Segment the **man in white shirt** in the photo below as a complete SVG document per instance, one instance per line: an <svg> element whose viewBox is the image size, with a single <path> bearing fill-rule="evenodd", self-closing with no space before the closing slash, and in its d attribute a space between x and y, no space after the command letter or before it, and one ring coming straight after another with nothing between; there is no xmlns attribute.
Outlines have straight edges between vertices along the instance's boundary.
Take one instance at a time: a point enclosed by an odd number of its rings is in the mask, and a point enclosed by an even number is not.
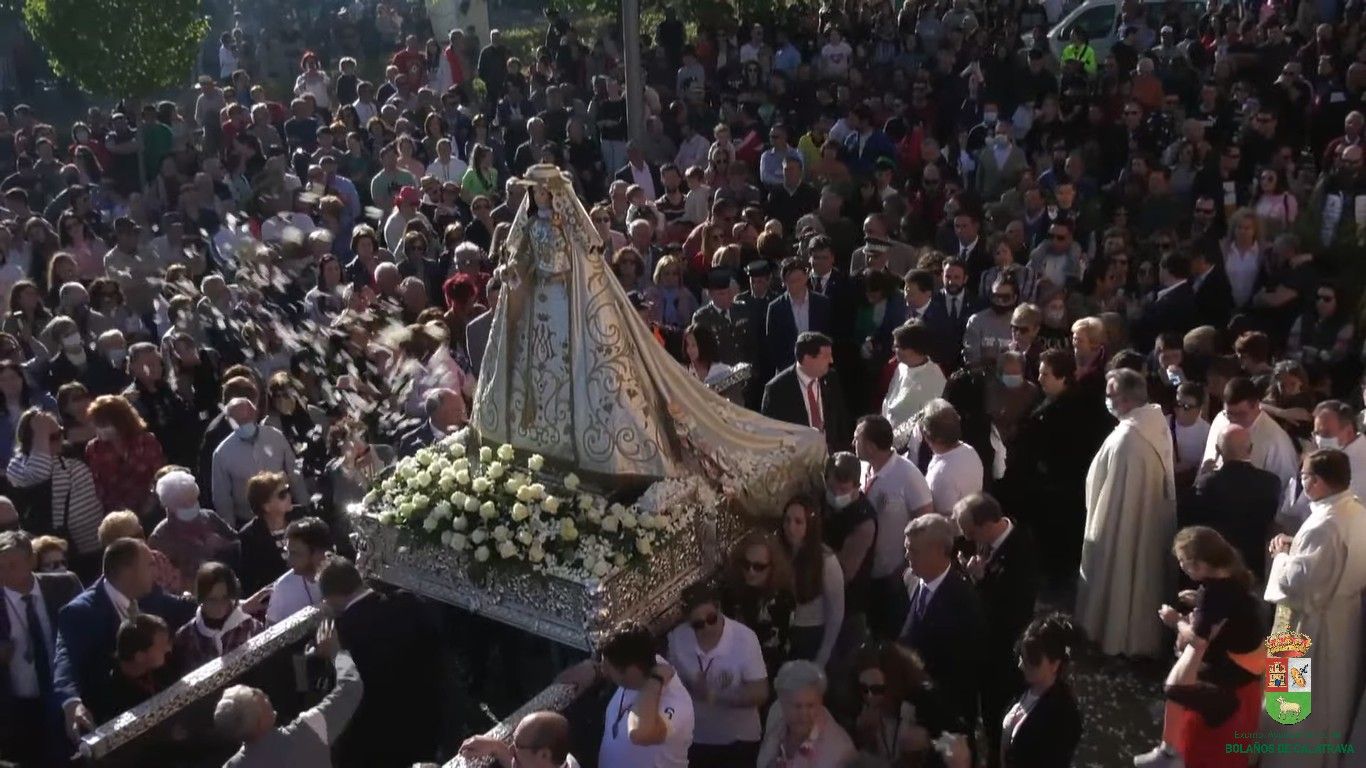
<svg viewBox="0 0 1366 768"><path fill-rule="evenodd" d="M1351 491L1357 498L1366 500L1366 440L1359 439L1353 409L1342 400L1330 400L1320 403L1313 411L1313 438L1315 447L1322 450L1331 449L1341 450L1348 458L1351 469ZM1309 515L1311 501L1297 482L1287 488L1288 497L1293 500L1279 522L1284 529L1294 532Z"/></svg>
<svg viewBox="0 0 1366 768"><path fill-rule="evenodd" d="M768 698L767 670L758 638L752 629L722 614L716 588L700 583L685 590L682 599L686 621L668 634L668 661L693 697L695 723L693 745L688 752L691 765L751 765L756 761L762 732L759 708Z"/></svg>
<svg viewBox="0 0 1366 768"><path fill-rule="evenodd" d="M10 649L0 657L0 688L9 696L6 717L0 723L0 752L23 765L46 765L54 762L51 748L62 739L48 713L54 687L53 670L58 610L82 591L79 579L69 572L34 574L35 557L27 533L15 530L0 533L0 588L5 604L0 614L0 641Z"/></svg>
<svg viewBox="0 0 1366 768"><path fill-rule="evenodd" d="M1282 488L1289 488L1298 476L1298 456L1293 443L1285 431L1260 407L1261 395L1256 385L1248 378L1239 377L1229 380L1224 389L1224 410L1217 414L1211 425L1205 448L1200 474L1210 472L1216 467L1219 457L1217 446L1221 436L1232 423L1248 429L1252 437L1252 451L1250 462L1256 467L1271 472L1277 476Z"/></svg>
<svg viewBox="0 0 1366 768"><path fill-rule="evenodd" d="M981 460L975 449L962 441L961 419L951 404L941 398L934 398L926 405L921 414L920 429L924 440L933 453L924 476L932 494L934 511L951 518L953 509L959 500L982 490L984 469Z"/></svg>
<svg viewBox="0 0 1366 768"><path fill-rule="evenodd" d="M929 327L918 321L912 321L893 330L893 347L898 363L882 405L882 415L896 428L908 421L920 411L927 403L941 395L946 382L942 369L930 360L930 353L933 341Z"/></svg>
<svg viewBox="0 0 1366 768"><path fill-rule="evenodd" d="M286 530L288 571L275 581L266 613L267 623L276 623L305 608L318 605L322 600L321 590L316 581L317 575L327 559L331 546L331 535L328 526L321 520L315 517L307 517L290 523Z"/></svg>
<svg viewBox="0 0 1366 768"><path fill-rule="evenodd" d="M475 736L468 739L460 746L460 755L466 759L493 758L503 768L579 768L579 764L569 751L571 736L569 721L561 713L550 711L538 711L525 716L514 729L510 745L493 737Z"/></svg>
<svg viewBox="0 0 1366 768"><path fill-rule="evenodd" d="M886 638L894 637L899 630L908 606L907 595L902 576L906 564L903 547L903 532L910 519L933 511L933 498L928 484L918 468L906 458L893 452L893 429L885 417L869 414L860 419L855 429L853 442L856 454L863 463L862 490L876 511L879 528L873 546L870 591L869 629L875 635Z"/></svg>
<svg viewBox="0 0 1366 768"><path fill-rule="evenodd" d="M436 148L437 156L427 167L426 174L435 178L442 182L460 182L468 167L466 163L452 153L452 145L450 139L443 138L438 141Z"/></svg>
<svg viewBox="0 0 1366 768"><path fill-rule="evenodd" d="M694 712L692 699L672 667L655 654L655 639L649 628L640 623L627 621L614 626L598 646L601 663L587 660L563 672L557 681L585 690L602 675L618 687L607 704L598 764L602 768L688 768L688 751L693 740Z"/></svg>

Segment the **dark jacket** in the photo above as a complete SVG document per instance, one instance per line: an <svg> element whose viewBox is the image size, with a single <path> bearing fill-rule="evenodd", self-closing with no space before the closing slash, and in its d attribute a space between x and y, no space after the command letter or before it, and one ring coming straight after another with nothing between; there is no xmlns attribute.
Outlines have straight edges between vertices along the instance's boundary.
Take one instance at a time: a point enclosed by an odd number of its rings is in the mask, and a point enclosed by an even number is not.
<svg viewBox="0 0 1366 768"><path fill-rule="evenodd" d="M54 671L56 693L60 702L80 697L92 711L99 711L102 702L108 700L110 675L113 665L116 635L121 619L105 589L105 579L101 577L59 611ZM171 596L156 589L138 602L140 611L162 617L173 633L193 615L196 605L189 599Z"/></svg>
<svg viewBox="0 0 1366 768"><path fill-rule="evenodd" d="M930 597L922 616L917 617L915 608L924 585L919 585L910 595L911 607L897 641L920 656L931 679L943 695L948 708L969 723L976 722L978 688L983 644L986 628L982 607L976 592L956 566L950 566L949 571Z"/></svg>
<svg viewBox="0 0 1366 768"><path fill-rule="evenodd" d="M440 732L441 694L438 675L432 674L431 661L440 657L440 644L435 626L430 622L422 605L410 594L401 591L388 594L374 592L353 602L335 621L341 646L348 650L365 685L365 695L350 725L335 743L334 760L338 768L397 768L434 759Z"/></svg>
<svg viewBox="0 0 1366 768"><path fill-rule="evenodd" d="M59 611L82 592L80 579L72 572L57 573L34 573L48 615L47 620L53 634L45 638L50 657L55 655L56 635ZM10 646L10 634L11 630L9 611L0 607L0 655L6 662L0 675L0 723L10 722L7 711L12 702L11 682L8 667L9 655L17 650Z"/></svg>
<svg viewBox="0 0 1366 768"><path fill-rule="evenodd" d="M1221 261L1217 261L1201 282L1192 277L1191 282L1192 286L1198 285L1194 292L1197 319L1200 325L1210 325L1220 329L1226 328L1233 312L1234 306L1230 283Z"/></svg>
<svg viewBox="0 0 1366 768"><path fill-rule="evenodd" d="M785 293L769 303L766 311L765 330L766 343L774 370L779 370L795 363L795 344L799 335L789 295ZM808 292L808 330L832 335L831 301L826 297L813 292Z"/></svg>
<svg viewBox="0 0 1366 768"><path fill-rule="evenodd" d="M790 365L769 381L764 388L760 412L773 419L810 427L805 400L806 395L802 389L795 365ZM826 441L831 451L848 450L852 430L843 395L836 377L828 375L820 380L820 393Z"/></svg>
<svg viewBox="0 0 1366 768"><path fill-rule="evenodd" d="M1174 286L1167 293L1159 295L1154 301L1145 306L1140 317L1133 325L1130 337L1132 348L1144 354L1152 350L1156 339L1163 333L1176 333L1183 336L1198 324L1200 318L1196 303L1196 295L1189 282L1183 282Z"/></svg>
<svg viewBox="0 0 1366 768"><path fill-rule="evenodd" d="M1041 768L1045 766L1070 766L1082 731L1082 718L1075 696L1066 682L1058 681L1041 696L1014 734L1003 754L1003 768Z"/></svg>
<svg viewBox="0 0 1366 768"><path fill-rule="evenodd" d="M250 595L272 583L288 569L284 555L275 542L262 518L256 517L246 523L238 530L241 564L239 573L243 595ZM287 522L298 517L292 513L286 517Z"/></svg>
<svg viewBox="0 0 1366 768"><path fill-rule="evenodd" d="M1283 490L1277 476L1246 461L1225 461L1219 469L1199 477L1190 492L1180 500L1178 515L1180 526L1203 525L1214 528L1239 551L1248 567L1260 579L1264 576L1265 552L1270 526L1277 513L1279 500Z"/></svg>

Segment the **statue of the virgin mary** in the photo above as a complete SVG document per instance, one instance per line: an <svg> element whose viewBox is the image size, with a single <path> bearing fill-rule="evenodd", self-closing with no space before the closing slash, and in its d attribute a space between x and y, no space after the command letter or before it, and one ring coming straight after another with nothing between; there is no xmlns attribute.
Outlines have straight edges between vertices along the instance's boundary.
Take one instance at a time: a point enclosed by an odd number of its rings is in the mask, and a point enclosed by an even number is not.
<svg viewBox="0 0 1366 768"><path fill-rule="evenodd" d="M483 441L535 452L579 472L618 479L677 477L701 472L714 477L761 457L783 455L818 466L824 454L824 439L814 430L775 421L734 405L690 376L657 342L605 262L601 240L566 177L553 165L536 165L525 176L530 189L511 227L504 261L497 270L505 284L494 317L475 396L473 423Z"/></svg>

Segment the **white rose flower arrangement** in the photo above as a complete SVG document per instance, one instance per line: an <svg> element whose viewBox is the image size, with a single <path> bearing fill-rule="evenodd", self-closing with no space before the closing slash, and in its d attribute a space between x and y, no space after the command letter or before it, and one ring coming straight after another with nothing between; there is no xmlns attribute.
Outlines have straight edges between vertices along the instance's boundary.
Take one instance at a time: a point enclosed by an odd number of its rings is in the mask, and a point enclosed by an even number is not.
<svg viewBox="0 0 1366 768"><path fill-rule="evenodd" d="M539 455L521 455L509 445L469 448L458 433L401 461L364 499L363 505L384 524L402 528L419 539L463 554L475 567L524 568L583 583L602 581L621 568L646 560L674 536L688 531L697 512L717 502L715 490L702 478L659 481L635 503L624 507L586 489L581 478L571 473L559 478L546 474L547 460Z"/></svg>

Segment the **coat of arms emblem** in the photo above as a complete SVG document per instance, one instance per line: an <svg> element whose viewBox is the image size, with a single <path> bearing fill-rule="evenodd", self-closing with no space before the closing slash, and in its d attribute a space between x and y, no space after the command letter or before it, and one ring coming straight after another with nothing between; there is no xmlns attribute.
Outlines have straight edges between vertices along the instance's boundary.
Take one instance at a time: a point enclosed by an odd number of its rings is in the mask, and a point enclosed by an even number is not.
<svg viewBox="0 0 1366 768"><path fill-rule="evenodd" d="M1264 703L1266 712L1276 722L1286 725L1293 725L1306 719L1311 711L1312 660L1307 654L1312 642L1308 636L1294 632L1285 632L1272 635L1265 641L1268 655L1265 676Z"/></svg>

